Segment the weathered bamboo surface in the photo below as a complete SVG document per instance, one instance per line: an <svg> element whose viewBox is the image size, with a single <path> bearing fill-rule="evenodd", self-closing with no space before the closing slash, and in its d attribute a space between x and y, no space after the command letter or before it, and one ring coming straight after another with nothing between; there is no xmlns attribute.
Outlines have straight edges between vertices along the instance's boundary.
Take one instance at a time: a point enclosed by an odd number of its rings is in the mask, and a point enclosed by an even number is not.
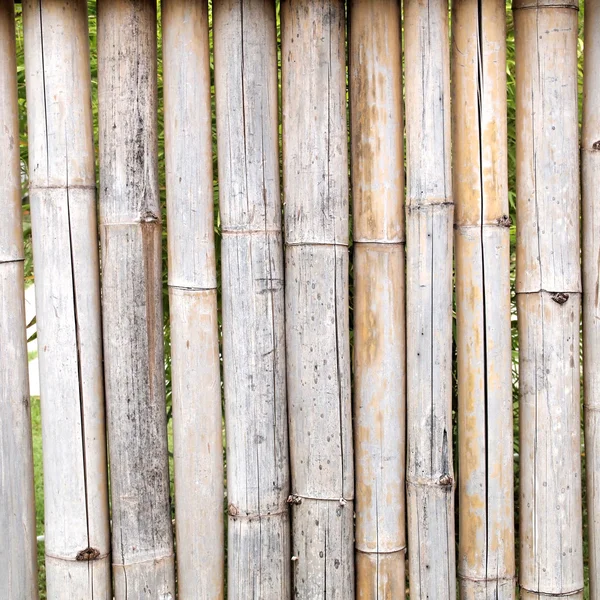
<svg viewBox="0 0 600 600"><path fill-rule="evenodd" d="M166 599L175 598L173 543L170 508L165 401L161 261L161 228L157 165L157 106L156 3L151 0L100 0L98 7L98 67L100 167L100 222L103 274L103 314L107 415L111 467L112 555L116 600L148 597Z"/></svg>
<svg viewBox="0 0 600 600"><path fill-rule="evenodd" d="M354 371L355 375L354 420L354 452L356 476L356 592L359 599L401 599L405 597L405 448L405 373L404 192L401 27L400 4L397 0L353 0L349 7L350 86L354 220Z"/></svg>
<svg viewBox="0 0 600 600"><path fill-rule="evenodd" d="M348 295L348 186L344 4L340 0L286 0L282 5L283 172L285 197L286 265L286 319L288 402L290 414L290 447L292 478L292 549L294 593L299 600L320 597L338 599L354 597L353 517L354 479L352 440Z"/></svg>
<svg viewBox="0 0 600 600"><path fill-rule="evenodd" d="M95 168L92 124L87 3L83 0L27 0L23 5L28 108L29 180L33 239L41 395L44 466L46 579L48 598L112 598L109 551L109 527L100 309L99 264L97 238Z"/></svg>
<svg viewBox="0 0 600 600"><path fill-rule="evenodd" d="M32 444L24 295L24 254L21 209L21 183L19 121L14 9L13 0L0 0L0 294L0 410L0 529L3 541L0 547L0 598L38 600L37 559Z"/></svg>
<svg viewBox="0 0 600 600"><path fill-rule="evenodd" d="M452 13L453 51L452 103L453 111L453 192L456 204L455 219L458 395L459 493L458 573L461 598L477 600L513 599L515 594L513 455L510 286L510 220L508 216L506 69L506 9L504 0L455 0Z"/></svg>
<svg viewBox="0 0 600 600"><path fill-rule="evenodd" d="M520 0L515 3L517 106L517 306L519 313L520 366L520 576L521 598L583 598L581 475L580 452L580 415L579 332L581 289L580 269L577 74L577 1L561 2Z"/></svg>
<svg viewBox="0 0 600 600"><path fill-rule="evenodd" d="M407 196L406 223L407 249L407 423L408 447L407 480L410 598L455 599L455 568L451 390L452 386L452 236L453 214L452 184L450 170L450 113L448 7L447 0L406 0L404 11L406 81Z"/></svg>
<svg viewBox="0 0 600 600"><path fill-rule="evenodd" d="M290 598L290 531L287 499L289 495L289 467L286 394L283 258L279 172L277 57L275 3L271 0L224 0L214 5L215 83L216 88L219 173L219 193L222 233L221 255L222 265L223 339L224 380L227 445L228 526L228 597L241 600L252 597L276 600Z"/></svg>
<svg viewBox="0 0 600 600"><path fill-rule="evenodd" d="M582 140L582 172L583 292L583 347L585 428L589 552L590 598L597 600L600 596L600 372L598 368L600 361L600 267L598 260L600 251L600 0L586 0L585 5L584 85Z"/></svg>
<svg viewBox="0 0 600 600"><path fill-rule="evenodd" d="M214 236L211 101L208 28L208 2L201 0L165 0L162 7L165 145L167 199L168 275L171 335L173 429L176 512L177 570L178 597L182 600L219 600L224 598L224 553L222 417L217 305L216 262Z"/></svg>

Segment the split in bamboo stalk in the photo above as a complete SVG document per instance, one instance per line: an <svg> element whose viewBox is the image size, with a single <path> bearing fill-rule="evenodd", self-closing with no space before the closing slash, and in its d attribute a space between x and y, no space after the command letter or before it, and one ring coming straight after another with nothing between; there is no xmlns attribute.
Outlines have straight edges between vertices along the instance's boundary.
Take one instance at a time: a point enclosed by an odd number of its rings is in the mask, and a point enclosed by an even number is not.
<svg viewBox="0 0 600 600"><path fill-rule="evenodd" d="M450 97L449 74L448 0L406 0L404 8L406 84L407 194L406 234L407 238L407 427L408 445L407 480L410 598L454 599L456 594L455 569L451 391L452 387L452 242L453 208L450 167Z"/></svg>
<svg viewBox="0 0 600 600"><path fill-rule="evenodd" d="M580 276L577 67L578 1L559 2L552 0L519 0L514 4L516 49L517 213L517 278L516 283L520 349L520 584L522 599L564 597L583 598L581 474L580 453L580 406L579 333L581 290Z"/></svg>
<svg viewBox="0 0 600 600"><path fill-rule="evenodd" d="M341 0L286 0L282 5L283 171L286 206L286 327L292 485L292 540L294 589L297 598L324 597L338 599L354 598L353 513L354 484L351 417L348 288L348 188L344 5Z"/></svg>
<svg viewBox="0 0 600 600"><path fill-rule="evenodd" d="M582 141L583 259L583 339L584 377L585 430L589 548L590 598L595 600L600 597L600 372L598 368L600 361L600 304L598 294L600 283L600 273L598 259L600 252L600 0L585 0L584 88Z"/></svg>
<svg viewBox="0 0 600 600"><path fill-rule="evenodd" d="M350 73L354 223L355 339L354 445L356 476L356 545L357 599L393 598L399 600L405 598L405 384L404 181L401 36L400 3L396 0L353 0L350 5Z"/></svg>
<svg viewBox="0 0 600 600"><path fill-rule="evenodd" d="M87 4L84 0L26 0L23 4L28 107L29 177L35 272L44 462L46 579L48 598L112 598L109 550L109 525L102 360L98 243L96 212L95 163L93 140Z"/></svg>
<svg viewBox="0 0 600 600"><path fill-rule="evenodd" d="M213 205L212 141L208 24L208 3L204 0L164 0L162 10L165 146L167 198L169 296L171 331L173 430L175 482L178 597L182 600L221 600L224 596L223 468L221 394L217 307L217 292Z"/></svg>
<svg viewBox="0 0 600 600"><path fill-rule="evenodd" d="M454 0L453 5L453 75L452 79L453 137L453 189L455 201L456 290L458 374L459 504L459 537L458 573L461 599L486 600L513 599L515 592L513 470L513 449L510 288L510 221L508 215L507 164L506 49L506 9L504 0Z"/></svg>
<svg viewBox="0 0 600 600"><path fill-rule="evenodd" d="M103 276L103 313L107 414L111 470L112 528L112 556L116 599L148 597L175 598L173 542L170 510L164 375L161 257L161 226L157 163L157 106L156 3L152 0L100 0L98 4L98 61L100 164L100 210Z"/></svg>
<svg viewBox="0 0 600 600"><path fill-rule="evenodd" d="M224 0L214 5L215 85L216 90L221 224L224 383L227 441L228 519L228 597L240 600L256 596L264 599L283 600L290 597L290 535L287 499L289 494L289 468L286 397L283 264L278 137L278 96L275 3L271 0Z"/></svg>
<svg viewBox="0 0 600 600"><path fill-rule="evenodd" d="M35 504L33 478L33 465L24 292L24 254L21 209L21 176L19 142L19 107L18 103L14 0L0 0L0 118L0 349L0 466L0 530L3 534L0 549L0 598L38 600Z"/></svg>

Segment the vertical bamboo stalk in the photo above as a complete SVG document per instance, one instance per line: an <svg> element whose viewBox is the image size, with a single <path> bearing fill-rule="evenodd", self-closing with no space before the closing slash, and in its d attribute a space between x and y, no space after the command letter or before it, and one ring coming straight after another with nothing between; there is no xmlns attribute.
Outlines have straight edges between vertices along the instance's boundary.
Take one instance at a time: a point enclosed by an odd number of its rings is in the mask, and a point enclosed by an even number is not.
<svg viewBox="0 0 600 600"><path fill-rule="evenodd" d="M222 231L221 255L222 259L223 343L226 423L227 432L228 528L228 597L236 599L255 597L276 600L290 598L290 537L287 501L289 493L289 468L286 395L283 263L278 138L278 97L275 4L272 0L224 0L214 5L215 78L217 110L220 204Z"/></svg>
<svg viewBox="0 0 600 600"><path fill-rule="evenodd" d="M453 191L455 200L456 288L458 374L459 502L459 542L458 569L461 598L498 600L515 598L513 470L513 449L510 288L510 239L507 180L506 33L506 9L504 0L455 0L453 4L453 71L452 84L453 132Z"/></svg>
<svg viewBox="0 0 600 600"><path fill-rule="evenodd" d="M406 123L407 157L407 419L408 445L407 480L410 597L415 598L455 599L455 594L454 483L452 448L452 241L453 207L450 168L450 114L448 5L446 0L405 0Z"/></svg>
<svg viewBox="0 0 600 600"><path fill-rule="evenodd" d="M521 598L583 598L582 528L580 442L580 409L579 334L581 287L580 275L577 69L578 1L559 2L552 0L518 0L515 4L517 123L517 305L519 317L520 359L520 570Z"/></svg>
<svg viewBox="0 0 600 600"><path fill-rule="evenodd" d="M157 166L157 106L156 3L152 0L101 0L98 5L98 61L100 169L100 211L103 276L103 311L106 393L111 471L112 527L112 553L116 600L147 597L171 599L175 597L173 543L170 509L164 375L161 255L161 222Z"/></svg>
<svg viewBox="0 0 600 600"><path fill-rule="evenodd" d="M29 174L35 272L44 462L46 576L48 598L80 597L112 598L109 551L109 525L102 360L98 243L87 7L85 0L28 0L23 3L28 106Z"/></svg>
<svg viewBox="0 0 600 600"><path fill-rule="evenodd" d="M224 597L223 466L221 394L217 308L216 262L214 240L211 93L208 28L208 3L204 0L164 0L162 10L164 89L164 106L170 313L171 331L173 416L178 592L180 600L204 599L218 600Z"/></svg>
<svg viewBox="0 0 600 600"><path fill-rule="evenodd" d="M33 480L33 465L24 296L24 255L21 212L21 196L19 134L19 108L18 103L14 5L13 0L0 0L0 118L0 349L0 467L0 529L3 533L3 542L0 548L0 597L37 600L37 557L35 529L35 502Z"/></svg>
<svg viewBox="0 0 600 600"><path fill-rule="evenodd" d="M350 5L350 86L352 141L352 170L354 213L354 284L355 288L354 329L355 392L354 405L354 446L356 469L356 542L357 597L361 599L405 598L405 396L406 374L405 370L404 189L401 29L399 0L353 0Z"/></svg>
<svg viewBox="0 0 600 600"><path fill-rule="evenodd" d="M348 292L348 189L344 4L339 0L286 0L282 5L283 174L286 203L286 335L288 355L288 403L290 414L290 446L292 477L292 543L295 598L325 597L337 599L354 598L353 530L354 483L351 416Z"/></svg>
<svg viewBox="0 0 600 600"><path fill-rule="evenodd" d="M597 259L600 254L600 34L600 0L587 0L585 4L584 88L582 142L582 178L583 286L583 319L585 430L589 551L590 597L595 600L600 597L600 375L598 367L600 363L600 266Z"/></svg>

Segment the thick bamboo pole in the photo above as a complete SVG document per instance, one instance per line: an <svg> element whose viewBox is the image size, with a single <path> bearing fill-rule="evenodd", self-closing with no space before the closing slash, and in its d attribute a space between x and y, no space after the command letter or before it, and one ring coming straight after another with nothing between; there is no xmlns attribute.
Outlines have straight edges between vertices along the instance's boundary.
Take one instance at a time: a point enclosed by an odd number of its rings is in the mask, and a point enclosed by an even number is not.
<svg viewBox="0 0 600 600"><path fill-rule="evenodd" d="M279 172L277 55L274 0L224 0L214 4L215 85L216 89L219 171L219 191L222 232L221 257L222 261L223 343L227 442L228 532L228 597L241 600L252 597L276 600L290 598L290 536L287 500L289 493L289 468L286 396L283 260Z"/></svg>
<svg viewBox="0 0 600 600"><path fill-rule="evenodd" d="M515 4L517 123L517 305L519 317L520 359L520 598L583 598L582 531L580 440L580 412L579 335L581 288L580 276L577 69L578 1L558 2L554 0L518 0Z"/></svg>
<svg viewBox="0 0 600 600"><path fill-rule="evenodd" d="M208 3L204 0L164 0L162 8L165 146L167 199L170 322L171 326L172 386L176 519L178 597L182 600L204 599L217 600L224 598L223 464L221 395L217 305L216 263L214 237L211 98L208 28Z"/></svg>
<svg viewBox="0 0 600 600"><path fill-rule="evenodd" d="M401 32L399 0L353 0L350 5L350 86L352 141L352 170L354 213L354 283L355 289L354 324L355 395L354 400L354 446L356 469L356 541L357 597L361 599L405 598L405 384L404 183Z"/></svg>
<svg viewBox="0 0 600 600"><path fill-rule="evenodd" d="M102 360L98 243L87 7L85 0L28 0L23 3L28 109L29 175L35 273L44 461L46 581L48 598L112 598L109 550L109 526Z"/></svg>
<svg viewBox="0 0 600 600"><path fill-rule="evenodd" d="M103 311L106 393L111 472L112 528L112 556L116 599L175 597L173 544L170 508L164 378L161 255L161 222L157 166L157 108L156 3L152 0L101 0L98 4L98 61L100 172L100 211L103 276Z"/></svg>
<svg viewBox="0 0 600 600"><path fill-rule="evenodd" d="M452 387L452 241L453 207L450 168L450 113L448 7L447 0L406 0L404 9L406 84L407 193L407 427L408 441L407 486L410 594L411 598L455 599L455 562L451 395Z"/></svg>
<svg viewBox="0 0 600 600"><path fill-rule="evenodd" d="M286 0L282 5L283 172L286 203L286 327L292 482L292 544L295 594L297 598L323 597L341 599L354 597L353 530L354 475L352 441L348 299L348 186L344 4L339 0Z"/></svg>
<svg viewBox="0 0 600 600"><path fill-rule="evenodd" d="M0 549L0 598L38 599L32 445L25 316L23 263L24 257L21 211L21 194L17 81L14 4L12 0L0 0L0 349L0 470L0 529L3 539Z"/></svg>
<svg viewBox="0 0 600 600"><path fill-rule="evenodd" d="M513 448L510 291L510 221L508 215L507 162L506 49L506 9L504 0L454 0L452 13L453 47L452 107L453 111L453 191L455 200L456 288L458 374L459 502L459 541L458 568L461 598L498 600L515 598L513 470Z"/></svg>
<svg viewBox="0 0 600 600"><path fill-rule="evenodd" d="M600 596L600 372L598 368L600 361L600 269L598 262L600 251L600 0L587 0L585 4L584 91L582 141L582 179L583 285L583 339L586 461L589 546L590 598L597 600Z"/></svg>

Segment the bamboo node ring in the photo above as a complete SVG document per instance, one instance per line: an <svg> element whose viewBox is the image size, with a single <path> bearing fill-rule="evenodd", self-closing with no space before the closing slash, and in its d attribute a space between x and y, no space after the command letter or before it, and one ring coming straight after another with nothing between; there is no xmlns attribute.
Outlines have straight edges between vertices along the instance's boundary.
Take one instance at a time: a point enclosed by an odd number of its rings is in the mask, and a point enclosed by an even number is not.
<svg viewBox="0 0 600 600"><path fill-rule="evenodd" d="M92 547L87 548L77 553L76 557L76 561L92 561L98 559L100 556L100 551Z"/></svg>
<svg viewBox="0 0 600 600"><path fill-rule="evenodd" d="M564 304L569 299L569 295L565 293L561 292L559 292L551 294L551 299L560 305Z"/></svg>

